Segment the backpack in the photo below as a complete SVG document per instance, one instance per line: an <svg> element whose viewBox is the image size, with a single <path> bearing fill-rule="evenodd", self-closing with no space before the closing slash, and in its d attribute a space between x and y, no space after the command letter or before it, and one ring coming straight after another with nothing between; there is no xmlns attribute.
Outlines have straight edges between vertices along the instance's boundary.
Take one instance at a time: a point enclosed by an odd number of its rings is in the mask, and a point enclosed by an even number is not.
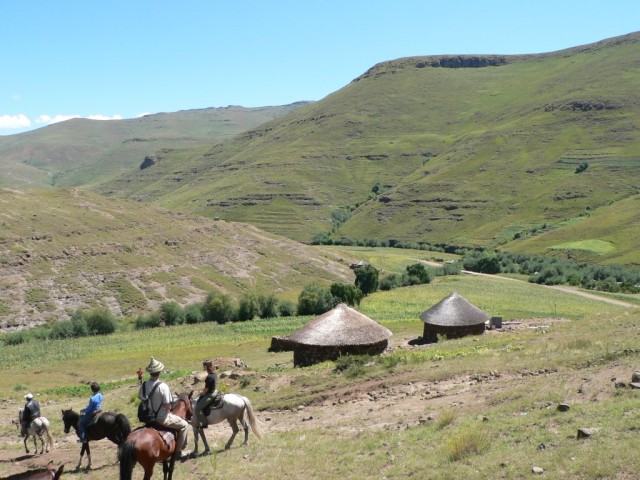
<svg viewBox="0 0 640 480"><path fill-rule="evenodd" d="M137 413L139 421L147 425L155 421L158 412L162 406L162 405L156 410L154 412L151 402L151 398L156 389L160 385L160 381L154 385L149 394L150 395L146 395L146 383L143 383L142 388L142 393L143 397L138 407L138 411Z"/></svg>

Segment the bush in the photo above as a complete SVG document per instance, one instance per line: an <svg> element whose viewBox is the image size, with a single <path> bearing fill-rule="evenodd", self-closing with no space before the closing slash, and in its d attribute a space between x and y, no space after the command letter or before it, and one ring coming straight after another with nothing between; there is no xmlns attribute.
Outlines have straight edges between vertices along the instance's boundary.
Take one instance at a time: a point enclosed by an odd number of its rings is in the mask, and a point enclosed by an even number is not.
<svg viewBox="0 0 640 480"><path fill-rule="evenodd" d="M56 339L65 338L71 338L75 336L71 320L62 320L54 323L52 328L50 332L50 338Z"/></svg>
<svg viewBox="0 0 640 480"><path fill-rule="evenodd" d="M402 277L396 274L390 274L383 277L379 282L379 289L385 291L391 290L402 286Z"/></svg>
<svg viewBox="0 0 640 480"><path fill-rule="evenodd" d="M161 315L157 312L153 312L148 314L138 316L134 322L134 326L136 330L151 328L156 328L161 326L162 322Z"/></svg>
<svg viewBox="0 0 640 480"><path fill-rule="evenodd" d="M203 321L214 321L218 323L225 323L239 319L237 309L234 305L230 296L219 292L213 292L208 295L203 307Z"/></svg>
<svg viewBox="0 0 640 480"><path fill-rule="evenodd" d="M304 288L299 295L297 311L298 315L304 315L321 314L330 310L335 305L335 301L329 289L317 283L312 283L304 287Z"/></svg>
<svg viewBox="0 0 640 480"><path fill-rule="evenodd" d="M83 316L87 326L88 335L100 335L109 334L115 332L117 325L116 321L112 313L107 308L98 308L85 313Z"/></svg>
<svg viewBox="0 0 640 480"><path fill-rule="evenodd" d="M411 285L427 284L431 282L433 278L432 272L420 263L407 266L402 278L402 285L406 286Z"/></svg>
<svg viewBox="0 0 640 480"><path fill-rule="evenodd" d="M379 281L379 271L371 265L366 265L355 269L356 280L355 278L355 284L363 294L365 296L376 291L378 289Z"/></svg>
<svg viewBox="0 0 640 480"><path fill-rule="evenodd" d="M280 316L285 317L287 317L292 316L296 314L296 307L294 303L288 300L280 300L278 307Z"/></svg>
<svg viewBox="0 0 640 480"><path fill-rule="evenodd" d="M238 320L242 321L251 320L258 315L259 307L258 300L255 295L251 293L247 293L241 297L238 307Z"/></svg>
<svg viewBox="0 0 640 480"><path fill-rule="evenodd" d="M8 333L4 336L3 340L6 345L18 345L24 343L26 339L26 335L22 332L18 331L19 332L14 332Z"/></svg>
<svg viewBox="0 0 640 480"><path fill-rule="evenodd" d="M278 299L272 294L268 295L261 295L258 297L259 313L259 318L272 318L278 316Z"/></svg>
<svg viewBox="0 0 640 480"><path fill-rule="evenodd" d="M362 293L356 286L352 284L335 283L331 285L330 290L331 295L333 296L336 302L341 302L351 306L355 306L359 305L363 297Z"/></svg>
<svg viewBox="0 0 640 480"><path fill-rule="evenodd" d="M184 312L184 317L185 323L190 324L194 324L199 323L203 321L202 304L196 303L194 304L190 304L185 307Z"/></svg>
<svg viewBox="0 0 640 480"><path fill-rule="evenodd" d="M173 301L169 301L163 303L160 308L160 316L161 320L166 326L177 325L184 323L184 309L177 303Z"/></svg>

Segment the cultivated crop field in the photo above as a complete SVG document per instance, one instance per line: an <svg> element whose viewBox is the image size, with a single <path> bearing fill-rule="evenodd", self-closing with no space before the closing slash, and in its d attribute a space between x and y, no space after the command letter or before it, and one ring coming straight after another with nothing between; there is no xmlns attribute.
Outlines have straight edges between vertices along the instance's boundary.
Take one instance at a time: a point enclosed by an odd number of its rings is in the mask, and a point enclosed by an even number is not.
<svg viewBox="0 0 640 480"><path fill-rule="evenodd" d="M63 434L60 409L85 407L89 391L85 383L94 379L103 385L106 408L127 414L135 426L136 369L146 364L152 355L162 360L169 371L165 376L175 392L194 388L192 372L198 371L203 358L240 359L248 366L234 370L240 376L221 378L222 388L248 396L257 410L265 436L260 442L251 434L249 446L241 446L241 434L230 451L221 450L232 430L225 424L208 428L207 437L217 444L213 454L177 464L174 479L291 478L295 479L378 478L530 478L534 465L544 469L544 478L569 479L588 478L637 479L637 426L640 415L640 390L615 387L616 382L629 383L634 370L640 370L639 354L640 310L513 280L467 275L438 277L430 284L376 293L364 299L359 310L393 331L390 350L382 356L362 362L328 362L308 368L293 368L291 352L268 353L271 336L289 333L305 324L311 317L279 318L221 325L201 324L121 333L100 337L34 342L2 347L0 354L0 476L45 464L51 458L73 470L80 454L75 434ZM454 290L492 315L501 315L505 323L503 330L490 330L481 336L440 342L432 346L413 346L409 343L423 332L418 315ZM51 420L57 449L39 457L26 456L12 421L27 390L39 397L43 414ZM67 473L62 478L117 479L116 447L105 440L92 443L93 470ZM592 438L576 440L577 428L597 428ZM568 413L556 410L561 401L571 405ZM133 478L142 479L141 467L136 467ZM154 478L160 478L162 469L157 467ZM222 373L233 369L223 365Z"/></svg>

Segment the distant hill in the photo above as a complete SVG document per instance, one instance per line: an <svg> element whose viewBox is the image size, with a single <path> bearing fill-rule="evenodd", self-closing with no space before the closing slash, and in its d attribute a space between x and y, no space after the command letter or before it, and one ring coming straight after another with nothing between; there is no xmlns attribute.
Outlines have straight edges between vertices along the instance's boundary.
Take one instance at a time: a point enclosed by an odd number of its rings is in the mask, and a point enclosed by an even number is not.
<svg viewBox="0 0 640 480"><path fill-rule="evenodd" d="M0 187L17 188L86 186L101 182L113 176L139 168L148 156L150 160L156 161L159 150L166 151L204 146L208 148L217 143L232 138L239 133L296 110L309 102L298 102L291 105L255 108L247 108L236 106L190 110L168 113L151 114L136 119L104 121L83 119L74 119L20 134L0 137Z"/></svg>
<svg viewBox="0 0 640 480"><path fill-rule="evenodd" d="M313 281L353 283L353 274L338 255L264 232L251 225L206 219L79 191L58 189L19 191L0 189L0 330L65 318L77 309L104 306L118 315L132 315L149 312L168 299L184 304L202 300L211 291L222 291L238 299L244 292L272 294L295 302L302 286Z"/></svg>
<svg viewBox="0 0 640 480"><path fill-rule="evenodd" d="M551 230L560 243L600 238L601 232L585 227L581 232L568 226L585 221L605 207L617 212L634 204L627 201L640 191L640 75L640 34L636 33L549 54L506 56L497 55L410 57L378 64L345 87L322 100L253 129L205 151L168 151L159 164L96 187L100 192L128 196L167 207L256 224L262 228L306 242L337 225L336 233L350 238L426 242L545 251ZM613 250L596 254L597 261L640 262L640 227L625 215L615 215L606 236Z"/></svg>

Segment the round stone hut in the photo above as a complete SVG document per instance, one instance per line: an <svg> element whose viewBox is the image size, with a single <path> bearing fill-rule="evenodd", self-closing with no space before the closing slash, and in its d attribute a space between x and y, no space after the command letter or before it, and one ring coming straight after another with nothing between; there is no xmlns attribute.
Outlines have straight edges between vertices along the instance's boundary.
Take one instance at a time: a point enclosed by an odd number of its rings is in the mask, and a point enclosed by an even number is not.
<svg viewBox="0 0 640 480"><path fill-rule="evenodd" d="M313 319L304 326L291 334L283 337L273 337L271 350L279 351L286 350L294 350L294 366L307 366L327 360L334 360L343 355L365 354L374 355L382 353L388 347L388 339L392 336L392 332L365 315L346 305L341 303L331 310Z"/></svg>
<svg viewBox="0 0 640 480"><path fill-rule="evenodd" d="M444 335L447 339L463 337L467 335L475 335L482 334L485 329L485 323L490 319L489 315L471 303L455 291L434 306L423 312L420 316L424 323L423 341L427 343L434 343L438 341L438 335Z"/></svg>

